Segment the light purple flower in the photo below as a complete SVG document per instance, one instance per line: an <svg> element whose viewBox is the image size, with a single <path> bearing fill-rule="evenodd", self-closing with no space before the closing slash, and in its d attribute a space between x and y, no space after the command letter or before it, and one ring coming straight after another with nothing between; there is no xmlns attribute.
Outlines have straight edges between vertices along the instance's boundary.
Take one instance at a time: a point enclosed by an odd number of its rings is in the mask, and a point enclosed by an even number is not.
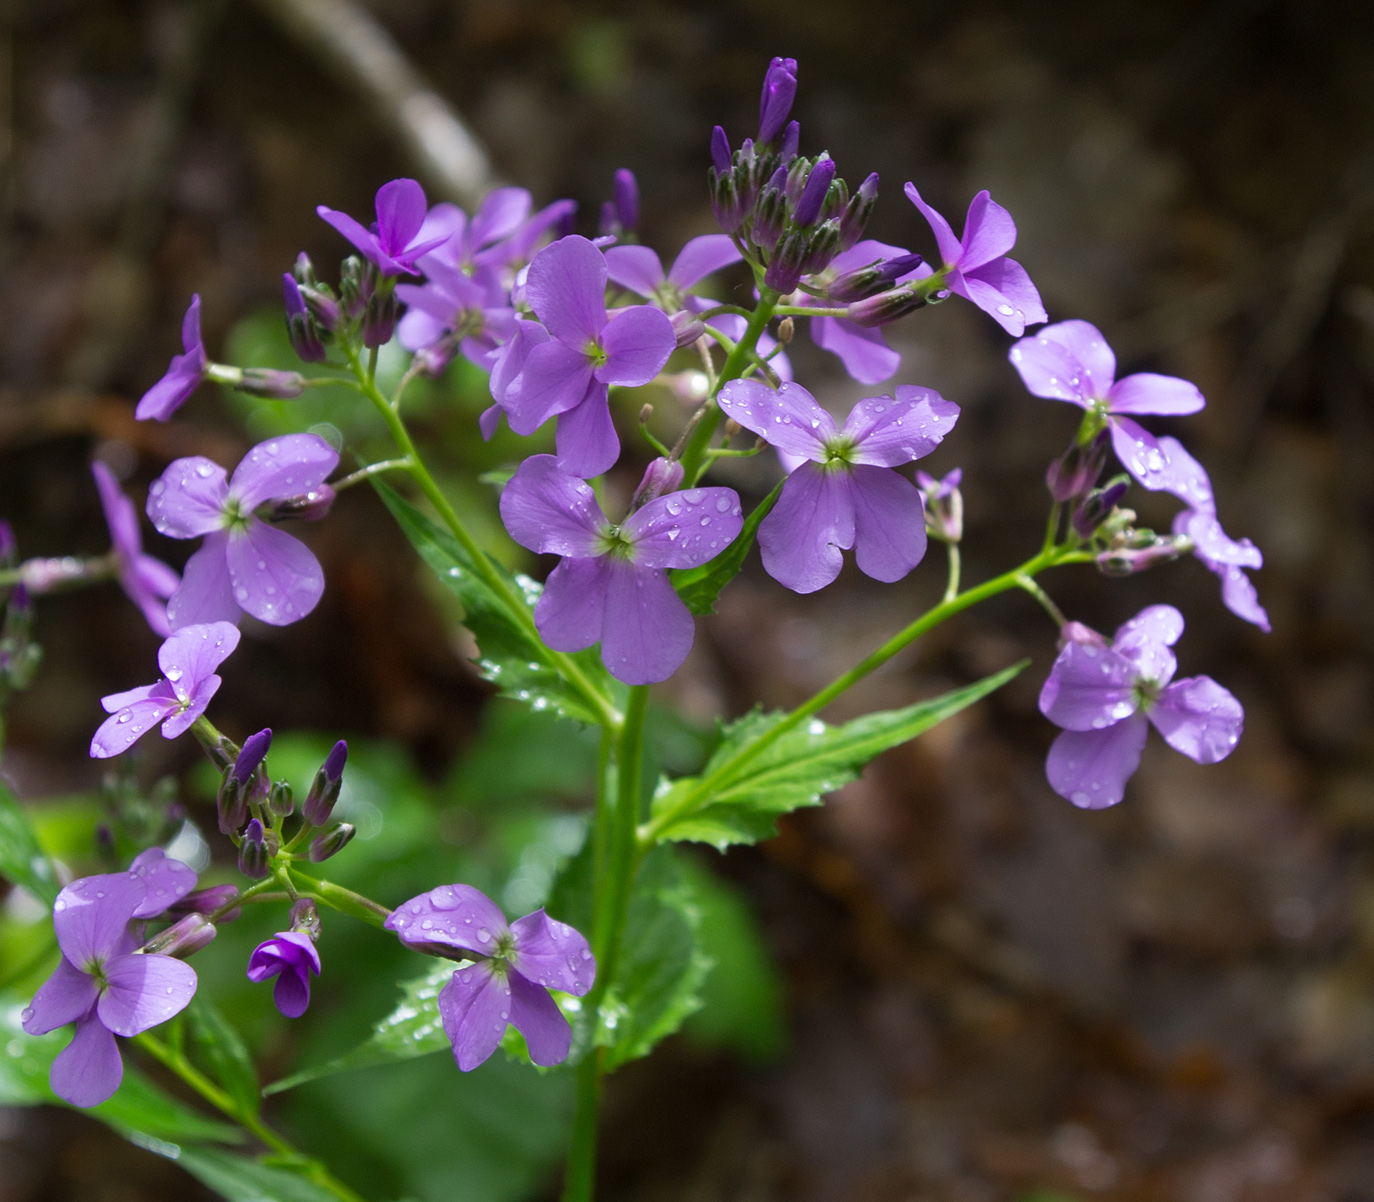
<svg viewBox="0 0 1374 1202"><path fill-rule="evenodd" d="M694 639L694 620L668 580L667 569L698 567L723 550L740 532L742 519L738 495L730 488L697 488L659 496L615 526L603 515L591 486L559 469L553 455L535 455L526 460L504 489L499 506L506 528L517 542L531 550L564 556L549 576L533 614L546 645L561 651L577 651L600 642L602 659L611 674L629 685L666 680L684 661Z"/></svg>
<svg viewBox="0 0 1374 1202"><path fill-rule="evenodd" d="M799 593L811 593L834 581L842 565L842 549L854 548L858 567L875 580L898 581L920 562L928 545L921 496L913 484L892 469L929 454L955 425L959 408L929 388L898 386L895 395L860 399L841 428L800 384L783 384L777 392L756 380L738 380L725 385L718 397L722 411L787 455L804 460L789 476L775 507L759 526L758 539L766 571L781 583Z"/></svg>
<svg viewBox="0 0 1374 1202"><path fill-rule="evenodd" d="M1151 722L1171 746L1201 764L1215 763L1229 755L1241 736L1243 709L1228 691L1205 675L1172 682L1177 665L1171 649L1185 628L1181 613L1169 605L1149 607L1119 628L1112 645L1082 629L1066 630L1068 640L1054 663L1039 699L1040 711L1064 729L1052 746L1045 765L1049 782L1060 795L1084 808L1103 808L1121 802L1127 780L1136 770Z"/></svg>
<svg viewBox="0 0 1374 1202"><path fill-rule="evenodd" d="M137 739L161 722L163 738L172 739L185 732L205 710L222 681L214 671L236 649L241 634L232 623L219 622L184 626L169 637L158 651L158 662L164 677L158 683L103 697L102 706L111 716L99 727L91 743L90 754L92 758L108 758L126 751Z"/></svg>
<svg viewBox="0 0 1374 1202"><path fill-rule="evenodd" d="M906 195L927 219L934 233L942 260L942 269L950 290L974 303L1016 337L1022 334L1026 326L1048 320L1039 295L1023 266L1006 256L1015 244L1016 227L1008 211L991 200L988 191L981 191L970 204L962 238L956 238L947 220L924 201L913 184L905 184Z"/></svg>
<svg viewBox="0 0 1374 1202"><path fill-rule="evenodd" d="M502 244L518 233L529 218L533 198L527 190L515 187L501 187L487 194L471 218L455 205L443 201L430 208L417 236L419 242L439 240L439 244L419 261L418 266L428 275L433 264L439 262L472 275L486 274L495 279L497 273L508 261L508 249Z"/></svg>
<svg viewBox="0 0 1374 1202"><path fill-rule="evenodd" d="M195 293L183 319L182 336L184 354L173 357L164 376L143 395L136 408L135 415L137 420L155 419L165 421L188 400L205 377L209 363L202 340L200 322L200 297Z"/></svg>
<svg viewBox="0 0 1374 1202"><path fill-rule="evenodd" d="M397 284L396 296L409 307L397 329L402 346L411 351L419 351L432 346L448 334L455 333L461 338L461 353L476 365L490 371L502 344L509 339L514 330L515 312L506 302L504 292L492 272L483 272L471 277L458 268L428 256L426 265L427 281L424 285Z"/></svg>
<svg viewBox="0 0 1374 1202"><path fill-rule="evenodd" d="M440 1014L460 1070L469 1071L482 1064L497 1049L509 1022L525 1037L532 1062L543 1067L561 1063L570 1051L571 1029L548 991L553 989L583 997L595 980L596 963L586 939L570 926L548 917L542 908L509 924L500 910L488 897L469 885L458 884L436 888L404 903L384 923L406 944L446 952L456 950L476 962L456 970L437 998Z"/></svg>
<svg viewBox="0 0 1374 1202"><path fill-rule="evenodd" d="M417 273L416 262L422 256L447 240L448 234L425 238L420 236L427 212L426 199L422 188L416 180L403 178L391 181L380 188L375 197L376 221L369 230L351 216L322 205L317 206L317 214L334 228L375 264L383 276Z"/></svg>
<svg viewBox="0 0 1374 1202"><path fill-rule="evenodd" d="M173 595L180 583L180 576L165 563L144 553L137 514L132 501L123 494L113 474L106 464L97 460L91 465L109 531L121 587L142 612L153 632L165 638L171 633L167 617L165 599Z"/></svg>
<svg viewBox="0 0 1374 1202"><path fill-rule="evenodd" d="M297 1018L305 1013L310 1001L310 975L319 976L321 969L320 957L313 941L306 933L299 931L280 932L257 946L251 954L247 969L247 977L256 984L277 977L272 999L280 1013L289 1018Z"/></svg>
<svg viewBox="0 0 1374 1202"><path fill-rule="evenodd" d="M171 860L159 867L145 860L143 868L79 879L62 890L54 903L53 924L62 957L56 970L39 990L21 1018L25 1032L38 1036L70 1023L76 1023L75 1037L53 1062L49 1080L54 1093L71 1104L83 1107L99 1105L114 1093L122 1079L122 1062L114 1036L132 1037L176 1015L189 1003L198 985L195 971L182 961L163 955L139 953L129 924L136 918L153 916L166 908L150 899L150 882L171 876L171 865L177 865L177 876L195 878L190 869Z"/></svg>
<svg viewBox="0 0 1374 1202"><path fill-rule="evenodd" d="M1009 357L1032 395L1068 401L1101 416L1109 428L1115 453L1127 470L1147 489L1175 491L1188 485L1184 469L1172 470L1158 440L1128 415L1143 414L1178 416L1200 411L1207 403L1196 386L1179 378L1140 372L1116 381L1116 359L1098 328L1085 321L1071 320L1048 326L1011 346Z"/></svg>
<svg viewBox="0 0 1374 1202"><path fill-rule="evenodd" d="M531 434L548 419L558 414L557 446L561 469L588 479L613 467L621 447L608 408L609 385L636 387L652 381L676 347L676 337L667 315L649 305L618 309L608 315L604 300L608 271L604 255L585 238L570 235L546 247L530 262L524 295L550 336L528 351L519 375L499 394L493 384L493 396L505 410L513 430L522 435Z"/></svg>
<svg viewBox="0 0 1374 1202"><path fill-rule="evenodd" d="M1170 482L1166 488L1185 502L1188 508L1179 512L1173 520L1173 533L1186 536L1194 542L1194 556L1221 579L1223 603L1236 615L1267 632L1271 629L1267 613L1259 602L1257 592L1245 569L1259 569L1263 563L1262 553L1247 537L1235 541L1225 533L1218 519L1213 491L1208 475L1199 463L1173 437L1162 437L1157 441L1168 462Z"/></svg>
<svg viewBox="0 0 1374 1202"><path fill-rule="evenodd" d="M630 245L611 247L604 254L610 280L624 288L654 302L657 307L670 314L685 308L700 310L713 306L716 302L688 295L689 289L711 274L740 261L742 257L734 241L722 233L693 238L685 244L669 270L665 272L658 254L646 245Z"/></svg>
<svg viewBox="0 0 1374 1202"><path fill-rule="evenodd" d="M324 587L323 571L313 553L299 540L255 516L255 510L264 503L304 495L318 489L338 463L338 453L316 434L293 434L269 440L252 448L228 480L224 468L201 456L176 459L151 486L146 510L156 529L172 538L207 537L187 562L180 587L168 603L168 617L174 630L188 624L216 621L238 622L240 609L271 625L287 625L308 615L318 603Z"/></svg>

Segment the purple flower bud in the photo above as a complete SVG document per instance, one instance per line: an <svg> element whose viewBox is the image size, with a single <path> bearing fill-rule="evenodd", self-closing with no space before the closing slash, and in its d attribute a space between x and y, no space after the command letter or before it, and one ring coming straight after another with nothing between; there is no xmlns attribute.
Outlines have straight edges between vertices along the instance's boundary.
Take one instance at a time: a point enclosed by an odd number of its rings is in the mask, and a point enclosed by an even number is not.
<svg viewBox="0 0 1374 1202"><path fill-rule="evenodd" d="M251 955L247 969L247 977L256 984L277 977L273 995L275 1004L283 1015L290 1018L300 1017L308 1007L310 996L310 977L320 975L321 962L312 937L292 930L280 933L258 945Z"/></svg>
<svg viewBox="0 0 1374 1202"><path fill-rule="evenodd" d="M956 468L938 480L923 471L917 471L917 485L924 504L926 527L931 536L949 543L957 543L962 539L963 507L962 497L959 486L962 476L962 469Z"/></svg>
<svg viewBox="0 0 1374 1202"><path fill-rule="evenodd" d="M713 165L718 175L723 175L731 169L731 151L727 135L722 127L718 125L713 128L710 146Z"/></svg>
<svg viewBox="0 0 1374 1202"><path fill-rule="evenodd" d="M835 278L826 289L827 298L835 303L846 304L872 296L883 290L890 289L895 280L915 269L923 260L920 254L909 254L886 260L880 260L842 273Z"/></svg>
<svg viewBox="0 0 1374 1202"><path fill-rule="evenodd" d="M622 168L615 171L613 189L615 208L621 229L627 233L637 230L640 212L639 190L636 178L628 168Z"/></svg>
<svg viewBox="0 0 1374 1202"><path fill-rule="evenodd" d="M334 489L325 483L307 492L294 496L278 498L270 502L260 511L271 521L298 519L317 521L328 515L337 495Z"/></svg>
<svg viewBox="0 0 1374 1202"><path fill-rule="evenodd" d="M343 773L347 758L347 742L340 739L330 752L314 779L302 807L302 814L306 822L314 826L321 827L328 821L339 795Z"/></svg>
<svg viewBox="0 0 1374 1202"><path fill-rule="evenodd" d="M303 287L319 287L319 281L313 267L313 262L305 252L299 252L291 273L294 279Z"/></svg>
<svg viewBox="0 0 1374 1202"><path fill-rule="evenodd" d="M306 935L313 942L317 941L321 931L321 921L315 902L308 898L301 898L294 903L290 912L290 930Z"/></svg>
<svg viewBox="0 0 1374 1202"><path fill-rule="evenodd" d="M773 177L775 181L778 177L778 173L783 173L781 187L785 194L790 212L794 213L801 201L810 172L811 164L809 160L798 157L785 167L780 167Z"/></svg>
<svg viewBox="0 0 1374 1202"><path fill-rule="evenodd" d="M795 120L788 123L784 131L780 148L780 156L783 163L788 164L796 157L799 147L799 123Z"/></svg>
<svg viewBox="0 0 1374 1202"><path fill-rule="evenodd" d="M634 511L658 497L677 490L682 484L684 477L684 469L680 461L658 457L650 462L638 487L634 493L630 509Z"/></svg>
<svg viewBox="0 0 1374 1202"><path fill-rule="evenodd" d="M750 237L754 244L763 250L771 253L781 237L787 221L786 199L783 189L786 177L784 171L780 168L762 191L755 207Z"/></svg>
<svg viewBox="0 0 1374 1202"><path fill-rule="evenodd" d="M316 287L300 287L300 295L310 315L316 323L323 336L332 336L344 322L344 310L327 285L321 284Z"/></svg>
<svg viewBox="0 0 1374 1202"><path fill-rule="evenodd" d="M318 362L326 359L326 351L319 326L311 314L302 295L298 282L292 274L286 272L283 276L283 290L288 332L293 348L304 362Z"/></svg>
<svg viewBox="0 0 1374 1202"><path fill-rule="evenodd" d="M794 101L797 85L797 63L795 59L774 57L767 70L761 96L758 143L770 143L782 129L788 118Z"/></svg>
<svg viewBox="0 0 1374 1202"><path fill-rule="evenodd" d="M1192 540L1175 536L1156 537L1147 547L1125 547L1109 549L1098 554L1095 561L1098 568L1105 576L1122 577L1133 575L1163 563L1175 560L1192 548Z"/></svg>
<svg viewBox="0 0 1374 1202"><path fill-rule="evenodd" d="M799 283L803 264L807 257L809 239L804 231L793 229L778 244L765 271L765 286L781 294L788 294L794 291Z"/></svg>
<svg viewBox="0 0 1374 1202"><path fill-rule="evenodd" d="M840 245L842 251L848 250L856 244L864 233L876 203L879 179L878 173L874 172L869 175L860 186L857 193L849 200L840 219L841 233Z"/></svg>
<svg viewBox="0 0 1374 1202"><path fill-rule="evenodd" d="M1111 432L1104 428L1090 445L1085 446L1075 443L1049 465L1046 474L1046 485L1055 501L1063 503L1084 495L1095 486L1105 463Z"/></svg>
<svg viewBox="0 0 1374 1202"><path fill-rule="evenodd" d="M363 320L363 345L369 348L381 347L389 342L394 334L399 315L398 302L389 278L370 297L365 308Z"/></svg>
<svg viewBox="0 0 1374 1202"><path fill-rule="evenodd" d="M0 568L12 568L17 557L17 542L10 524L5 519L0 519Z"/></svg>
<svg viewBox="0 0 1374 1202"><path fill-rule="evenodd" d="M618 220L615 206L612 201L606 201L601 204L598 223L598 233L603 237L608 237L613 244L615 240L615 235L618 228Z"/></svg>
<svg viewBox="0 0 1374 1202"><path fill-rule="evenodd" d="M281 780L273 783L268 793L267 804L269 812L278 817L287 817L294 811L294 794L292 788L288 782Z"/></svg>
<svg viewBox="0 0 1374 1202"><path fill-rule="evenodd" d="M1100 648L1106 647L1108 643L1106 637L1091 628L1081 623L1074 621L1068 621L1061 627L1058 647L1062 651L1064 647L1071 643Z"/></svg>
<svg viewBox="0 0 1374 1202"><path fill-rule="evenodd" d="M340 852L352 839L356 832L353 825L346 823L339 823L316 837L309 845L308 856L309 860L314 863L324 862Z"/></svg>
<svg viewBox="0 0 1374 1202"><path fill-rule="evenodd" d="M234 773L234 769L231 764L224 772L217 796L217 817L220 830L225 834L232 834L241 829L248 817L248 787L237 780Z"/></svg>
<svg viewBox="0 0 1374 1202"><path fill-rule="evenodd" d="M847 305L847 319L864 328L874 328L890 323L925 305L927 301L921 294L908 287L899 287Z"/></svg>
<svg viewBox="0 0 1374 1202"><path fill-rule="evenodd" d="M808 275L819 273L827 267L838 251L839 235L838 223L828 220L812 231L808 239L806 252L801 265L801 274Z"/></svg>
<svg viewBox="0 0 1374 1202"><path fill-rule="evenodd" d="M672 314L670 318L676 338L676 347L679 349L692 345L706 332L706 325L691 310L681 310L676 313Z"/></svg>
<svg viewBox="0 0 1374 1202"><path fill-rule="evenodd" d="M735 234L742 227L746 206L741 201L735 177L733 172L717 173L714 167L708 171L708 184L713 216L720 228L727 234Z"/></svg>
<svg viewBox="0 0 1374 1202"><path fill-rule="evenodd" d="M140 950L144 954L169 956L183 960L208 945L217 936L217 928L202 913L190 913L149 940Z"/></svg>
<svg viewBox="0 0 1374 1202"><path fill-rule="evenodd" d="M244 875L254 879L262 879L269 875L271 855L265 841L265 833L262 824L257 818L253 818L245 829L242 843L239 849L238 862L239 869Z"/></svg>
<svg viewBox="0 0 1374 1202"><path fill-rule="evenodd" d="M239 895L239 888L232 884L224 884L194 891L184 896L170 906L167 913L176 915L189 914L211 914L225 906ZM221 924L232 921L241 915L241 909L235 908L222 915L218 920Z"/></svg>
<svg viewBox="0 0 1374 1202"><path fill-rule="evenodd" d="M1106 488L1095 490L1086 497L1075 512L1072 519L1073 528L1080 537L1086 540L1091 538L1125 495L1128 487L1126 480L1117 479L1109 483Z"/></svg>
<svg viewBox="0 0 1374 1202"><path fill-rule="evenodd" d="M236 759L233 770L235 780L241 785L247 784L250 777L262 762L270 747L272 739L272 732L270 728L265 728L244 740L241 752Z"/></svg>
<svg viewBox="0 0 1374 1202"><path fill-rule="evenodd" d="M802 227L813 225L820 217L822 206L836 173L836 163L827 155L822 155L808 174L804 188L796 207L794 218L795 224Z"/></svg>
<svg viewBox="0 0 1374 1202"><path fill-rule="evenodd" d="M350 255L342 262L340 272L340 298L344 312L350 320L356 320L362 316L369 300L375 290L378 277L375 267L356 255Z"/></svg>
<svg viewBox="0 0 1374 1202"><path fill-rule="evenodd" d="M295 399L304 393L306 380L300 373L270 369L247 368L242 370L241 378L234 386L237 390L253 395L276 399Z"/></svg>

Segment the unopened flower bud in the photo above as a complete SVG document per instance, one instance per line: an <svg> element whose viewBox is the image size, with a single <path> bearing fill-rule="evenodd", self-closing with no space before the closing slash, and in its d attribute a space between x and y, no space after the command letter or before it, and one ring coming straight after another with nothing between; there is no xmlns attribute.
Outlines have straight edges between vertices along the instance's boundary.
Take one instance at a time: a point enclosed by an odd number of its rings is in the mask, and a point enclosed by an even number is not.
<svg viewBox="0 0 1374 1202"><path fill-rule="evenodd" d="M714 218L722 230L728 234L735 234L742 227L746 205L741 202L734 173L730 171L718 172L713 167L708 173L708 188Z"/></svg>
<svg viewBox="0 0 1374 1202"><path fill-rule="evenodd" d="M750 234L751 241L762 250L772 252L781 237L787 221L787 207L783 187L787 173L780 168L762 189L755 206Z"/></svg>
<svg viewBox="0 0 1374 1202"><path fill-rule="evenodd" d="M307 898L301 898L294 903L290 911L289 930L304 934L313 942L317 942L321 931L321 922L315 902Z"/></svg>
<svg viewBox="0 0 1374 1202"><path fill-rule="evenodd" d="M847 306L846 318L863 328L874 328L890 323L925 305L928 301L920 293L909 287L899 287L852 303Z"/></svg>
<svg viewBox="0 0 1374 1202"><path fill-rule="evenodd" d="M731 151L728 138L722 126L718 125L713 128L711 137L710 148L713 165L717 175L723 175L731 169Z"/></svg>
<svg viewBox="0 0 1374 1202"><path fill-rule="evenodd" d="M1155 537L1148 546L1140 547L1125 546L1104 551L1098 554L1095 561L1099 571L1108 576L1121 577L1133 575L1163 563L1175 560L1192 548L1191 539L1172 537Z"/></svg>
<svg viewBox="0 0 1374 1202"><path fill-rule="evenodd" d="M394 334L399 315L398 302L389 279L371 295L366 306L363 319L363 345L369 348L378 348L390 342Z"/></svg>
<svg viewBox="0 0 1374 1202"><path fill-rule="evenodd" d="M192 913L180 919L174 924L150 939L139 951L144 954L161 955L184 959L205 947L216 937L217 929L202 913Z"/></svg>
<svg viewBox="0 0 1374 1202"><path fill-rule="evenodd" d="M317 521L328 515L336 498L336 491L326 483L308 492L290 497L280 498L272 501L260 511L271 521L294 519Z"/></svg>
<svg viewBox="0 0 1374 1202"><path fill-rule="evenodd" d="M235 779L241 784L246 784L262 762L270 747L272 739L272 732L270 728L266 728L246 738L235 761L233 771Z"/></svg>
<svg viewBox="0 0 1374 1202"><path fill-rule="evenodd" d="M842 251L852 248L863 236L876 203L879 179L878 173L874 172L869 175L860 186L857 192L848 202L840 219L840 247Z"/></svg>
<svg viewBox="0 0 1374 1202"><path fill-rule="evenodd" d="M621 168L615 172L613 186L614 206L621 233L632 233L638 229L640 206L638 184L634 175L628 168Z"/></svg>
<svg viewBox="0 0 1374 1202"><path fill-rule="evenodd" d="M658 497L677 490L683 482L685 473L682 465L678 460L656 457L648 466L631 502L631 510L637 509Z"/></svg>
<svg viewBox="0 0 1374 1202"><path fill-rule="evenodd" d="M302 287L319 287L320 283L313 267L313 262L305 252L299 252L291 273L294 280Z"/></svg>
<svg viewBox="0 0 1374 1202"><path fill-rule="evenodd" d="M242 369L240 378L233 386L238 390L249 394L275 399L295 399L305 391L306 379L299 372L257 368Z"/></svg>
<svg viewBox="0 0 1374 1202"><path fill-rule="evenodd" d="M797 85L797 63L795 59L774 57L766 73L760 103L760 118L758 140L760 144L771 142L783 128L788 119L794 101Z"/></svg>
<svg viewBox="0 0 1374 1202"><path fill-rule="evenodd" d="M680 349L691 345L706 333L705 323L694 313L689 310L681 310L671 315L670 319L676 338L676 347Z"/></svg>
<svg viewBox="0 0 1374 1202"><path fill-rule="evenodd" d="M789 315L783 318L778 325L777 334L777 341L784 345L790 344L793 339L795 331L795 323L793 317Z"/></svg>
<svg viewBox="0 0 1374 1202"><path fill-rule="evenodd" d="M1059 649L1061 650L1070 643L1074 643L1101 648L1108 646L1108 640L1101 634L1084 624L1074 621L1067 621L1060 629Z"/></svg>
<svg viewBox="0 0 1374 1202"><path fill-rule="evenodd" d="M873 296L883 291L891 289L896 280L914 270L924 261L920 254L911 254L878 261L839 274L826 288L827 298L833 302L847 304Z"/></svg>
<svg viewBox="0 0 1374 1202"><path fill-rule="evenodd" d="M347 742L341 739L335 745L318 771L302 806L304 820L314 826L321 827L327 822L338 799L341 787L342 776L347 758Z"/></svg>
<svg viewBox="0 0 1374 1202"><path fill-rule="evenodd" d="M194 891L184 896L170 906L167 912L174 915L191 914L210 915L238 897L240 891L236 885L224 884ZM217 922L222 924L233 921L241 915L241 909L235 908L221 915Z"/></svg>
<svg viewBox="0 0 1374 1202"><path fill-rule="evenodd" d="M217 818L220 831L225 834L233 834L242 828L249 816L248 801L248 788L246 783L240 783L234 773L234 769L232 764L225 769L217 795Z"/></svg>
<svg viewBox="0 0 1374 1202"><path fill-rule="evenodd" d="M255 818L249 822L244 833L238 856L238 867L244 875L254 879L262 879L269 875L271 854L265 840L265 832L261 822Z"/></svg>
<svg viewBox="0 0 1374 1202"><path fill-rule="evenodd" d="M778 244L770 260L765 273L765 286L785 296L794 291L799 283L803 264L807 256L808 236L804 231L795 229L787 233Z"/></svg>
<svg viewBox="0 0 1374 1202"><path fill-rule="evenodd" d="M352 839L356 832L355 827L348 823L339 823L323 832L310 842L308 853L309 860L314 863L324 862L340 852Z"/></svg>
<svg viewBox="0 0 1374 1202"><path fill-rule="evenodd" d="M812 231L807 243L806 253L801 264L801 275L811 275L821 272L827 267L838 251L839 239L838 223L828 220Z"/></svg>
<svg viewBox="0 0 1374 1202"><path fill-rule="evenodd" d="M1085 540L1091 539L1127 492L1127 482L1122 479L1114 479L1104 488L1094 490L1087 495L1073 514L1072 525L1079 537Z"/></svg>
<svg viewBox="0 0 1374 1202"><path fill-rule="evenodd" d="M963 511L962 495L959 489L962 477L962 469L956 468L938 480L923 471L917 472L917 482L924 504L927 531L931 536L948 543L957 543L962 539Z"/></svg>
<svg viewBox="0 0 1374 1202"><path fill-rule="evenodd" d="M303 362L319 362L327 358L322 330L307 306L298 282L292 274L286 272L283 276L283 289L287 327L292 346Z"/></svg>
<svg viewBox="0 0 1374 1202"><path fill-rule="evenodd" d="M1075 443L1049 465L1046 474L1046 485L1055 501L1063 503L1084 495L1095 486L1105 463L1110 437L1109 431L1105 429L1087 446Z"/></svg>
<svg viewBox="0 0 1374 1202"><path fill-rule="evenodd" d="M794 120L788 123L783 132L780 148L779 156L783 164L787 165L797 155L799 147L799 123Z"/></svg>
<svg viewBox="0 0 1374 1202"><path fill-rule="evenodd" d="M813 225L820 219L821 211L831 184L836 175L836 163L824 153L817 161L807 176L805 186L797 202L793 220L798 227L805 227Z"/></svg>
<svg viewBox="0 0 1374 1202"><path fill-rule="evenodd" d="M273 783L269 790L267 800L267 806L270 813L278 817L287 817L294 811L294 794L291 785L284 780Z"/></svg>

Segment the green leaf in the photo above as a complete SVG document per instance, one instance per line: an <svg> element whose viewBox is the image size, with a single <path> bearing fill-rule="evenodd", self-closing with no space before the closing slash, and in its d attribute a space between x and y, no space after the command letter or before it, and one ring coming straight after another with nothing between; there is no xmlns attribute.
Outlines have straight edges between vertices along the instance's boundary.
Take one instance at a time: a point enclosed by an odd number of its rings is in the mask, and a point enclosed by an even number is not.
<svg viewBox="0 0 1374 1202"><path fill-rule="evenodd" d="M267 1164L249 1157L214 1148L181 1148L167 1155L193 1176L231 1202L338 1202L337 1195L297 1172Z"/></svg>
<svg viewBox="0 0 1374 1202"><path fill-rule="evenodd" d="M865 765L883 751L910 740L1007 683L1030 662L1023 661L972 685L901 709L869 714L838 727L814 718L783 734L757 755L735 768L732 764L741 753L786 718L786 714L754 711L728 726L701 777L661 784L652 804L652 817L662 822L659 839L707 842L721 849L733 843L753 843L776 834L776 817L798 808L819 804L823 797L858 777ZM708 796L692 801L703 781L713 781Z"/></svg>
<svg viewBox="0 0 1374 1202"><path fill-rule="evenodd" d="M232 1026L203 990L197 992L186 1012L195 1058L238 1104L244 1113L257 1114L259 1107L259 1086L252 1059L237 1029Z"/></svg>
<svg viewBox="0 0 1374 1202"><path fill-rule="evenodd" d="M713 559L696 568L670 570L669 574L672 584L687 607L695 616L715 613L715 602L722 589L738 574L753 544L758 526L775 505L786 480L779 482L746 519L739 535Z"/></svg>
<svg viewBox="0 0 1374 1202"><path fill-rule="evenodd" d="M503 694L527 703L536 710L547 710L594 725L600 717L585 695L567 681L557 666L558 658L534 635L530 618L516 614L505 600L489 586L462 545L382 481L374 477L372 483L422 558L464 607L464 622L480 645L478 664L483 677L497 685ZM594 689L614 708L624 707L624 688L610 677L593 649L570 656ZM526 576L509 577L504 568L488 555L488 563L510 581L513 591L522 597L528 610L532 611L542 587Z"/></svg>
<svg viewBox="0 0 1374 1202"><path fill-rule="evenodd" d="M23 887L49 906L54 902L60 887L51 862L41 847L25 814L18 801L4 785L0 782L0 875L14 883Z"/></svg>

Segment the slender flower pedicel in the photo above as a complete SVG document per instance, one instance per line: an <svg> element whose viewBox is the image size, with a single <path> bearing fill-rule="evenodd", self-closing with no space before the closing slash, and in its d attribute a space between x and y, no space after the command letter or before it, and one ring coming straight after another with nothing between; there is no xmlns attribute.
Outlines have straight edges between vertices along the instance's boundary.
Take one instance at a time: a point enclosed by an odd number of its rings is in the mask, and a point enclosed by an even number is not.
<svg viewBox="0 0 1374 1202"><path fill-rule="evenodd" d="M106 464L98 460L91 465L109 531L120 584L126 594L142 612L151 630L165 638L171 633L166 610L166 599L174 594L180 583L180 576L165 563L144 553L137 514L132 501L123 494L113 474Z"/></svg>

